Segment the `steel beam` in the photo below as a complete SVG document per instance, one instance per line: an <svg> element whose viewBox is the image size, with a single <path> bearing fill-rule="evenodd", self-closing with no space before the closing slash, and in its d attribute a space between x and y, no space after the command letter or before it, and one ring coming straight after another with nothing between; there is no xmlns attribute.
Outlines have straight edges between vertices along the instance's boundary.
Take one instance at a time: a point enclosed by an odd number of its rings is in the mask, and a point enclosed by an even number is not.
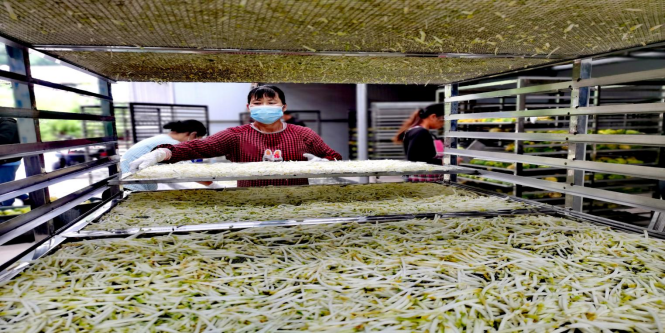
<svg viewBox="0 0 665 333"><path fill-rule="evenodd" d="M96 169L102 167L106 167L119 163L108 158L101 159L79 164L47 173L39 174L22 179L0 184L0 201L19 196L21 194L50 186L57 183Z"/></svg>
<svg viewBox="0 0 665 333"><path fill-rule="evenodd" d="M573 185L543 180L527 177L522 177L501 173L483 170L479 170L478 173L485 177L512 183L518 183L529 187L540 188L552 191L575 195L595 199L602 200L629 206L642 208L650 210L665 212L665 200L660 200L616 192Z"/></svg>
<svg viewBox="0 0 665 333"><path fill-rule="evenodd" d="M571 93L571 108L575 109L588 107L589 99L589 87L574 87ZM591 59L575 60L573 67L573 82L584 80L591 77ZM580 116L571 116L569 120L569 132L571 135L586 134L588 126L588 115L582 115ZM586 158L586 143L575 143L569 145L567 159L570 161L584 161ZM584 186L584 170L567 169L567 183L571 185ZM565 202L565 206L575 211L581 212L583 207L583 198L580 196L574 196L566 193Z"/></svg>
<svg viewBox="0 0 665 333"><path fill-rule="evenodd" d="M632 104L596 106L581 108L539 109L526 110L519 112L515 111L497 112L468 113L451 116L450 120L496 118L529 117L552 116L567 116L590 115L603 115L624 114L628 113L640 114L653 113L657 114L665 112L665 103L657 103Z"/></svg>
<svg viewBox="0 0 665 333"><path fill-rule="evenodd" d="M597 86L609 85L648 80L665 78L665 69L656 69L609 76L596 78L580 79L579 81L552 83L522 88L510 89L458 96L450 101L463 101L493 98L510 96L524 94L544 92L569 89Z"/></svg>
<svg viewBox="0 0 665 333"><path fill-rule="evenodd" d="M56 141L26 143L6 145L0 145L0 157L7 158L29 156L40 154L50 151L57 151L66 148L72 148L96 145L102 145L109 142L115 142L117 138L111 137L100 137L98 138L94 138L76 139Z"/></svg>
<svg viewBox="0 0 665 333"><path fill-rule="evenodd" d="M368 107L367 105L368 101L367 84L356 84L356 112L357 156L357 160L368 160ZM360 177L360 183L369 183L369 178L367 177Z"/></svg>
<svg viewBox="0 0 665 333"><path fill-rule="evenodd" d="M526 95L523 94L516 97L516 112L523 112L526 107ZM520 155L524 153L524 146L523 141L519 140L514 140L514 154ZM524 133L524 117L518 117L515 125L514 132L517 133ZM516 197L522 197L523 187L519 184L513 184L513 195ZM523 167L522 163L516 163L513 173L515 176L519 176L523 175ZM528 84L528 80L521 78L519 78L516 83L517 89L525 88ZM505 103L503 96L501 99L501 104Z"/></svg>
<svg viewBox="0 0 665 333"><path fill-rule="evenodd" d="M98 81L99 88L99 92L104 95L109 97L109 100L101 100L101 116L114 117L114 105L112 101L112 96L111 83L100 78ZM113 137L114 141L108 143L106 146L108 156L115 156L117 153L117 130L115 122L104 122L104 133L105 137ZM109 177L119 174L119 164L113 164L108 166ZM117 185L110 186L110 196L116 196L121 191L120 187Z"/></svg>
<svg viewBox="0 0 665 333"><path fill-rule="evenodd" d="M0 117L26 118L41 119L71 120L101 121L113 121L116 119L111 116L104 116L89 114L72 113L68 112L46 111L33 109L21 108L0 107Z"/></svg>
<svg viewBox="0 0 665 333"><path fill-rule="evenodd" d="M487 151L471 150L462 150L456 149L445 152L448 154L454 154L462 156L476 157L486 159L508 162L515 162L566 168L596 172L627 175L649 179L658 179L665 180L665 173L662 168L633 165L617 164L587 161L571 161L566 159L527 155L517 155L509 153Z"/></svg>
<svg viewBox="0 0 665 333"><path fill-rule="evenodd" d="M575 143L581 142L590 143L611 143L631 145L661 146L665 146L665 136L657 135L609 135L579 134L575 135L567 134L535 133L511 133L507 132L501 133L479 132L456 132L449 135L459 138L492 139L509 140L542 141L572 142Z"/></svg>
<svg viewBox="0 0 665 333"><path fill-rule="evenodd" d="M19 74L13 70L7 71L0 70L0 78L16 83L29 84L35 84L51 88L58 90L61 90L97 98L104 100L108 100L111 99L107 96L80 89L75 88L65 85L51 82L39 79L33 78L28 75ZM27 50L25 50L26 56L27 58ZM6 46L7 48L10 46Z"/></svg>
<svg viewBox="0 0 665 333"><path fill-rule="evenodd" d="M103 52L107 53L111 52L124 53L157 53L180 54L234 54L245 55L249 54L258 55L263 54L293 56L332 56L355 57L408 57L431 58L464 58L479 59L502 58L524 58L526 57L540 59L561 59L564 57L557 55L508 54L500 54L446 53L415 53L393 52L365 52L343 51L302 51L280 50L238 49L206 48L194 48L154 47L116 46L74 45L34 45L35 50L50 52Z"/></svg>
<svg viewBox="0 0 665 333"><path fill-rule="evenodd" d="M444 99L445 105L444 118L454 115L459 113L459 102L447 102L452 98L459 95L459 86L456 84L450 84L445 86L445 95ZM451 133L457 131L457 120L452 120L450 121L445 121L444 126L444 151L450 149L457 149L457 139L448 135ZM457 157L453 155L444 155L444 165L457 165ZM457 182L457 174L445 175L443 179L455 182Z"/></svg>

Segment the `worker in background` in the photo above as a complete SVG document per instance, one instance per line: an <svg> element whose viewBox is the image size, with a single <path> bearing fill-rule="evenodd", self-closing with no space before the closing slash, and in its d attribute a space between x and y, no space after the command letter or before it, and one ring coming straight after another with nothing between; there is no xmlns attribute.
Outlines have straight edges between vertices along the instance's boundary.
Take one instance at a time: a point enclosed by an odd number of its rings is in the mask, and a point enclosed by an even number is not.
<svg viewBox="0 0 665 333"><path fill-rule="evenodd" d="M284 114L282 118L284 122L288 124L301 126L306 127L305 123L294 116L291 112L287 111L284 111Z"/></svg>
<svg viewBox="0 0 665 333"><path fill-rule="evenodd" d="M434 136L430 131L442 128L444 123L444 104L432 104L423 109L416 110L411 116L402 126L393 140L396 144L402 144L408 161L421 162L437 165L443 165L443 143ZM416 182L431 182L443 180L442 175L413 175L405 177L407 181Z"/></svg>
<svg viewBox="0 0 665 333"><path fill-rule="evenodd" d="M173 145L184 142L187 142L204 137L208 133L204 124L196 120L179 121L171 122L163 126L164 129L168 129L171 131L167 134L162 134L140 141L125 152L122 156L120 166L123 173L130 173L130 164L151 151L156 147L160 145L169 144ZM157 184L133 184L131 185L125 185L124 188L135 191L153 191L157 189ZM210 182L202 182L206 185L210 185Z"/></svg>
<svg viewBox="0 0 665 333"><path fill-rule="evenodd" d="M14 118L0 117L0 145L9 144L16 144L20 143L17 121ZM4 183L14 181L16 176L16 173L21 163L21 157L0 160L0 183ZM13 198L0 202L0 206L12 206L16 198ZM22 201L24 205L29 204L28 195L24 194L18 197Z"/></svg>
<svg viewBox="0 0 665 333"><path fill-rule="evenodd" d="M342 156L324 143L320 136L310 129L305 127L290 125L282 121L283 114L287 109L285 94L276 86L266 85L254 88L249 92L247 107L254 122L249 124L227 129L202 140L173 144L160 145L154 150L131 163L130 169L134 172L163 161L171 163L185 160L223 156L233 162L290 161L315 161L320 162L332 160L341 160ZM272 180L238 181L238 187L278 185L308 185L307 179L278 179Z"/></svg>

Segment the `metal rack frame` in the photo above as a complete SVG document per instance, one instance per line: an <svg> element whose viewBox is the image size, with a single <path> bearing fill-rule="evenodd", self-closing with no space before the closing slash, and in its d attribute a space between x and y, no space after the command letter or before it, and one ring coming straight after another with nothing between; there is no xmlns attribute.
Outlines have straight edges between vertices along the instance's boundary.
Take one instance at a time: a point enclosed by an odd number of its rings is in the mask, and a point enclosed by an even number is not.
<svg viewBox="0 0 665 333"><path fill-rule="evenodd" d="M630 105L587 106L589 95L587 88L660 78L665 77L665 69L640 72L597 78L590 78L590 65L587 60L575 61L575 78L547 84L530 85L522 81L516 89L500 89L506 82L485 84L500 90L460 95L465 89L457 84L448 84L444 90L446 107L445 142L447 147L445 160L447 165L457 165L455 156L490 157L519 164L514 175L481 170L475 173L491 178L515 184L563 192L570 198L569 208L559 208L515 197L508 196L454 183L458 172L472 173L471 169L461 169L457 172L447 172L447 176L455 186L481 194L510 199L530 205L533 209L510 211L409 214L384 216L362 216L346 218L312 218L275 221L257 221L180 226L157 227L105 232L81 233L84 227L112 209L119 201L121 181L110 181L117 177L117 159L111 157L48 173L43 172L43 153L64 148L83 147L103 144L114 156L117 139L110 84L112 80L100 76L100 93L94 93L31 77L27 47L5 39L0 39L7 45L12 61L11 71L0 71L0 78L14 82L17 92L17 108L0 108L0 115L18 117L22 140L20 144L0 146L0 158L27 156L26 167L28 178L0 185L0 198L7 198L25 191L30 191L35 203L32 211L0 225L0 245L32 229L38 240L26 246L19 263L0 274L0 281L14 276L30 265L28 261L42 257L58 248L63 242L85 239L150 235L178 232L222 231L232 229L269 226L284 226L346 222L385 222L409 218L426 218L438 215L449 217L485 217L524 214L549 214L593 223L631 232L645 232L658 238L665 238L665 223L654 222L647 229L582 213L580 197L588 197L665 212L665 202L632 195L584 187L584 171L592 171L625 174L648 178L663 179L662 168L639 166L621 166L585 161L583 152L586 143L622 143L665 147L665 137L650 135L586 135L586 116L593 115L636 113L661 113L665 112L665 103L653 103ZM101 115L81 114L36 110L34 84L97 98L101 104ZM39 119L67 119L104 122L104 137L42 142L39 136ZM109 178L86 187L67 196L50 203L47 186L99 168L109 168ZM487 117L516 117L515 133L457 132L458 120ZM524 133L524 117L551 115L571 116L569 134L550 134ZM107 188L111 189L111 197L83 216L59 230L54 230L51 219ZM517 144L516 154L471 151L457 149L457 139L466 137L515 140ZM465 101L514 96L516 111L489 112L470 114L459 114L458 102ZM523 140L540 141L570 142L567 160L542 157L523 156L521 144ZM569 89L571 104L570 108L523 110L530 93L549 92ZM534 163L566 168L569 173L569 181L565 185L522 176L521 163ZM350 175L294 175L293 178L314 177L349 176ZM393 175L398 173L375 173L374 176ZM152 180L140 180L143 184ZM271 177L288 178L280 175ZM190 181L199 179L176 180Z"/></svg>
<svg viewBox="0 0 665 333"><path fill-rule="evenodd" d="M483 170L479 170L480 174L486 177L525 186L551 190L566 194L566 208L576 211L582 211L582 197L613 202L628 206L645 208L656 212L654 219L665 211L665 201L592 188L584 187L584 175L585 171L621 174L651 179L665 180L665 172L663 168L632 165L616 165L605 163L586 161L586 143L602 143L665 147L665 135L609 135L587 134L587 115L665 113L665 103L626 104L614 105L588 106L590 87L596 87L665 78L665 69L652 70L595 78L591 77L591 59L575 60L573 67L573 78L565 81L492 91L459 95L460 88L455 84L445 86L446 98L446 123L445 130L447 163L456 160L455 156L464 156L486 158L507 162L516 163L517 167L514 175ZM518 119L514 133L464 132L457 132L457 121L464 119L503 118L514 117ZM527 98L529 93L568 91L572 94L570 108L522 110L519 100ZM569 134L533 133L524 133L523 122L525 117L536 116L570 116ZM459 102L506 97L518 98L517 110L460 114L456 112ZM456 149L456 138L516 140L515 153L506 153ZM553 141L568 143L567 159L522 155L521 141ZM558 167L567 170L568 177L566 183L557 183L524 177L519 169L523 162ZM650 224L649 230L663 231L664 225Z"/></svg>
<svg viewBox="0 0 665 333"><path fill-rule="evenodd" d="M5 45L9 58L9 71L0 71L0 79L11 81L15 104L15 108L5 107L0 108L0 116L17 118L21 143L0 146L0 158L23 157L27 178L0 184L0 199L8 199L29 191L32 202L32 210L0 224L0 246L28 232L33 232L35 242L22 244L21 250L26 253L46 242L51 242L57 233L52 219L81 203L98 193L110 188L112 196L119 194L119 186L108 186L108 180L118 173L116 154L116 145L117 139L111 89L112 80L69 64L63 64L94 76L98 79L99 94L60 84L34 78L31 74L28 46L0 37L0 42ZM37 110L34 86L38 85L99 99L101 113L97 115L41 110ZM104 137L74 139L58 141L42 142L39 121L43 119L74 120L103 122ZM43 153L65 148L86 147L93 145L103 145L111 157L85 163L51 172L45 172ZM83 188L55 201L50 202L48 186L100 168L107 168L110 177Z"/></svg>

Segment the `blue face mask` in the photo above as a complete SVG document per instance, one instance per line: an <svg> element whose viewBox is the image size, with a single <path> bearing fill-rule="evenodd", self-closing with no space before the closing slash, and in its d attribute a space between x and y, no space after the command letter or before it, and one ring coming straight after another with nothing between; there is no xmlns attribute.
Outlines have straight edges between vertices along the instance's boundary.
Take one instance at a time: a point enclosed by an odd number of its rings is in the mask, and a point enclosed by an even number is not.
<svg viewBox="0 0 665 333"><path fill-rule="evenodd" d="M279 120L283 115L282 106L250 106L250 112L251 116L254 120L263 124L272 124Z"/></svg>

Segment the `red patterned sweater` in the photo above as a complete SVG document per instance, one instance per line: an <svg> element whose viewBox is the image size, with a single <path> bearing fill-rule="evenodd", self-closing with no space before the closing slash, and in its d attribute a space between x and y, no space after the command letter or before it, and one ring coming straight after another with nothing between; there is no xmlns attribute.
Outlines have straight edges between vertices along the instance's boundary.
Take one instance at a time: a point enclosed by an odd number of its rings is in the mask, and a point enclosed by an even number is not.
<svg viewBox="0 0 665 333"><path fill-rule="evenodd" d="M155 148L166 148L172 151L172 157L166 162L173 163L186 160L224 156L232 162L261 162L266 149L282 151L284 161L307 161L303 154L308 153L331 160L341 160L342 156L331 148L312 130L308 128L289 124L282 131L273 133L263 133L250 125L244 125L227 129L202 140L195 140L173 145L161 145ZM276 179L273 180L238 181L238 187L262 186L273 185L277 186L284 185L308 185L307 179Z"/></svg>

